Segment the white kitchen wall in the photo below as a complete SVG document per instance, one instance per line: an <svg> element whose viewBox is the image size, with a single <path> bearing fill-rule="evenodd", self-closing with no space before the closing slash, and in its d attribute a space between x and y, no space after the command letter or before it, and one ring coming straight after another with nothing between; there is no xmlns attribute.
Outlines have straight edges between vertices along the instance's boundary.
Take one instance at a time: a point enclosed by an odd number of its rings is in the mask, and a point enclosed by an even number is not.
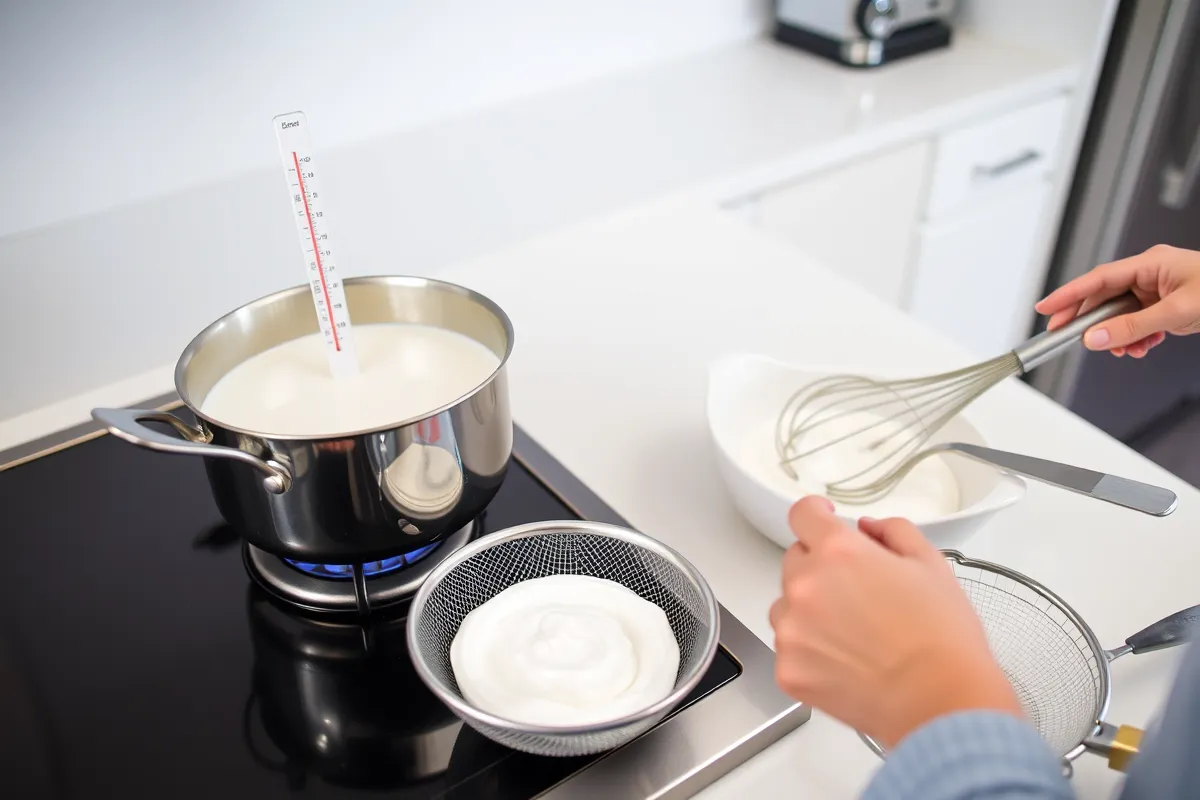
<svg viewBox="0 0 1200 800"><path fill-rule="evenodd" d="M670 187L696 165L687 146L645 147L645 131L627 120L673 102L702 106L695 84L718 86L736 72L719 59L692 67L691 51L719 50L758 35L770 17L766 0L448 0L334 3L289 0L181 2L44 0L0 5L0 274L8 301L0 319L0 422L25 415L101 386L124 380L134 403L149 384L165 389L161 371L203 325L241 303L297 282L296 239L283 193L271 116L303 108L314 130L342 268L353 274L389 273L434 274L446 264ZM655 90L641 90L642 70L657 61L666 64Z"/></svg>
<svg viewBox="0 0 1200 800"><path fill-rule="evenodd" d="M275 162L271 116L296 109L305 110L323 151L580 81L752 37L762 29L769 16L768 0L357 0L349 3L302 0L207 0L198 3L151 0L41 0L0 3L0 236L225 179Z"/></svg>

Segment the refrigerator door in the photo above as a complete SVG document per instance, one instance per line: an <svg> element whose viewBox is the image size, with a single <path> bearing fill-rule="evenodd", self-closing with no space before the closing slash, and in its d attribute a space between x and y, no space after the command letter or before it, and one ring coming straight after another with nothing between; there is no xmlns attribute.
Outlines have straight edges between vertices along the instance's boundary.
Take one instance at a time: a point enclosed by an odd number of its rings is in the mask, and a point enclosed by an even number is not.
<svg viewBox="0 0 1200 800"><path fill-rule="evenodd" d="M1101 263L1132 255L1160 242L1200 251L1200 54L1200 0L1151 0L1130 4L1121 41L1114 42L1096 108L1057 251L1049 288L1060 285ZM1142 361L1079 350L1037 369L1030 378L1034 386L1115 437L1131 441L1163 415L1200 392L1200 336L1171 338Z"/></svg>

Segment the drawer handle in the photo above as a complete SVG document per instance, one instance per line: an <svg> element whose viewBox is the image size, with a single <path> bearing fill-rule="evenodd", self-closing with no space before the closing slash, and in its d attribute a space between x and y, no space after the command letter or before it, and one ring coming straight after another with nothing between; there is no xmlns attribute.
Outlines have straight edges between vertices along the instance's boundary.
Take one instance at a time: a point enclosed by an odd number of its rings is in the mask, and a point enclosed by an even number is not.
<svg viewBox="0 0 1200 800"><path fill-rule="evenodd" d="M987 166L976 166L973 171L973 179L994 180L1021 168L1038 161L1042 158L1042 154L1036 150L1030 149L1022 152L1012 158L995 165Z"/></svg>

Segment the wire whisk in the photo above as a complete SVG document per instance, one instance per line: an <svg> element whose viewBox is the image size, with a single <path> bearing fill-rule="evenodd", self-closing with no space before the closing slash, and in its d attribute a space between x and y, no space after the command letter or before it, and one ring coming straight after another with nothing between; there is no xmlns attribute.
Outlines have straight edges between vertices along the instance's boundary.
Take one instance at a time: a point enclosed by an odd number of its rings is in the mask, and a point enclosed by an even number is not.
<svg viewBox="0 0 1200 800"><path fill-rule="evenodd" d="M840 375L824 378L801 388L788 399L777 420L776 443L781 469L793 480L800 479L794 464L837 447L840 474L825 482L829 499L852 505L869 503L889 494L928 453L922 450L931 437L973 401L1006 378L1026 373L1070 348L1095 324L1142 308L1134 295L1124 294L1093 309L1059 329L1037 335L1010 352L975 365L935 375L897 380L879 380L863 376Z"/></svg>

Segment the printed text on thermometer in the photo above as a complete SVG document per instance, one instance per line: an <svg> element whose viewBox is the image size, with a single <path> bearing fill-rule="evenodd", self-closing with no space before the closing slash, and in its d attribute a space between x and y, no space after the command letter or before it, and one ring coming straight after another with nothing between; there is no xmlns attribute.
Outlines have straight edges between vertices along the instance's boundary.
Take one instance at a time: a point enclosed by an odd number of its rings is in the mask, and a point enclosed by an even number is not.
<svg viewBox="0 0 1200 800"><path fill-rule="evenodd" d="M319 282L326 314L331 314L333 309L330 302L325 270L321 260L321 252L318 245L318 237L313 224L313 220L308 201L308 193L304 184L304 175L301 170L298 154L294 150L291 154L300 192L296 199L302 202L304 214L308 225L307 229L311 240L315 261L310 263L310 268L317 272ZM340 352L341 346L336 324L331 327L335 349ZM299 124L283 122L281 126L286 127ZM313 177L310 172L308 177ZM325 238L323 233L320 238Z"/></svg>

